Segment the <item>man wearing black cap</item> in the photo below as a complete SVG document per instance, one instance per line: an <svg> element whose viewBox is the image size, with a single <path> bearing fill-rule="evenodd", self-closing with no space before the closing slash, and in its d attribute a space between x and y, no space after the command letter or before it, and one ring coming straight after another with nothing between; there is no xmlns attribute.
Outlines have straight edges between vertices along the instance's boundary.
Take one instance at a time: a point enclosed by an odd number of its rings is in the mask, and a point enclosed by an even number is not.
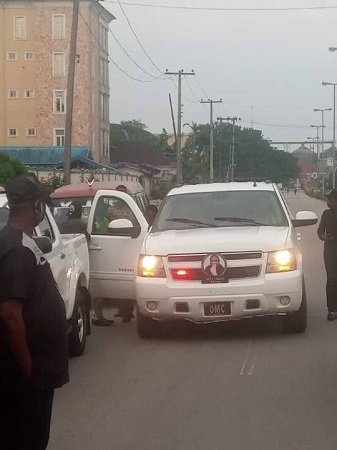
<svg viewBox="0 0 337 450"><path fill-rule="evenodd" d="M324 211L318 228L318 236L324 243L324 259L327 276L326 292L327 298L328 315L327 318L330 322L337 318L337 190L333 189L327 196L327 205L329 209Z"/></svg>
<svg viewBox="0 0 337 450"><path fill-rule="evenodd" d="M46 210L46 192L34 175L24 175L18 177L8 184L6 190L10 211L8 223L0 233L0 423L0 450L10 449L23 450L45 450L48 444L54 389L68 383L68 347L67 326L64 302L59 292L49 264L33 239L34 228L43 220Z"/></svg>
<svg viewBox="0 0 337 450"><path fill-rule="evenodd" d="M60 224L59 228L61 233L67 234L78 233L86 235L87 242L90 242L90 236L87 231L87 228L85 224L82 219L82 205L80 200L76 199L69 205L67 217L66 221Z"/></svg>

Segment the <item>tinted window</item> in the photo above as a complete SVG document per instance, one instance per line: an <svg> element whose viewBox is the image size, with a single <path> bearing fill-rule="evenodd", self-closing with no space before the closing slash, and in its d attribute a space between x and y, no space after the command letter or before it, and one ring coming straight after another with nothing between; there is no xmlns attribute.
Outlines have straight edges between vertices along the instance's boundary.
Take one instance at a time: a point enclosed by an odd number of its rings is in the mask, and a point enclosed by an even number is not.
<svg viewBox="0 0 337 450"><path fill-rule="evenodd" d="M283 208L275 192L267 191L218 191L168 196L164 202L152 231L160 231L174 229L184 229L209 226L214 227L245 226L288 226L288 222Z"/></svg>
<svg viewBox="0 0 337 450"><path fill-rule="evenodd" d="M9 215L9 210L6 208L0 208L0 231L4 228L7 223Z"/></svg>
<svg viewBox="0 0 337 450"><path fill-rule="evenodd" d="M109 223L114 220L119 219L127 219L131 221L134 226L139 225L137 220L129 206L124 201L116 197L111 196L107 197L100 197L97 203L95 211L92 234L109 235L108 228Z"/></svg>

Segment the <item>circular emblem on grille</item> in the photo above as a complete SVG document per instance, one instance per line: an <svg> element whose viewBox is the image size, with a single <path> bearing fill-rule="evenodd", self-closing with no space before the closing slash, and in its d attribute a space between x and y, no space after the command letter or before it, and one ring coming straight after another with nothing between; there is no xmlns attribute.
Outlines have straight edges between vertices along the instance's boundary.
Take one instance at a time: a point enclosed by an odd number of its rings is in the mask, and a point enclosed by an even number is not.
<svg viewBox="0 0 337 450"><path fill-rule="evenodd" d="M224 275L226 271L227 268L227 264L223 257L219 254L214 253L214 254L207 255L203 260L202 263L202 270L204 274L210 277L220 277Z"/></svg>

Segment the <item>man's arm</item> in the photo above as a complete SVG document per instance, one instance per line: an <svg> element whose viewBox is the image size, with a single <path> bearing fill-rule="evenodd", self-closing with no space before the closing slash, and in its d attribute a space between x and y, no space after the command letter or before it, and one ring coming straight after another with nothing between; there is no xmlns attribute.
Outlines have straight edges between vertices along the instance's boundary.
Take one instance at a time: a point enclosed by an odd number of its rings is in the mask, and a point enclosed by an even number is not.
<svg viewBox="0 0 337 450"><path fill-rule="evenodd" d="M25 380L28 380L31 374L32 362L26 339L26 329L22 314L22 304L21 300L13 299L0 303L0 318L3 320L7 327L7 334L10 348L16 359L22 371Z"/></svg>
<svg viewBox="0 0 337 450"><path fill-rule="evenodd" d="M317 232L319 239L323 241L327 240L326 229L326 211L324 211L322 215L321 219Z"/></svg>

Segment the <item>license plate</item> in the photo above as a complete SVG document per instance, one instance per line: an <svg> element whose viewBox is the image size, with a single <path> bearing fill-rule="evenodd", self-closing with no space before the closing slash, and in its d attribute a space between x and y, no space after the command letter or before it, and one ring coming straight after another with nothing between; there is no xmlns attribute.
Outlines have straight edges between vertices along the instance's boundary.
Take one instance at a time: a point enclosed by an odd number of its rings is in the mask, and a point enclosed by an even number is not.
<svg viewBox="0 0 337 450"><path fill-rule="evenodd" d="M205 316L209 317L216 316L226 316L231 315L231 303L229 302L214 302L210 303L204 303L204 312Z"/></svg>

